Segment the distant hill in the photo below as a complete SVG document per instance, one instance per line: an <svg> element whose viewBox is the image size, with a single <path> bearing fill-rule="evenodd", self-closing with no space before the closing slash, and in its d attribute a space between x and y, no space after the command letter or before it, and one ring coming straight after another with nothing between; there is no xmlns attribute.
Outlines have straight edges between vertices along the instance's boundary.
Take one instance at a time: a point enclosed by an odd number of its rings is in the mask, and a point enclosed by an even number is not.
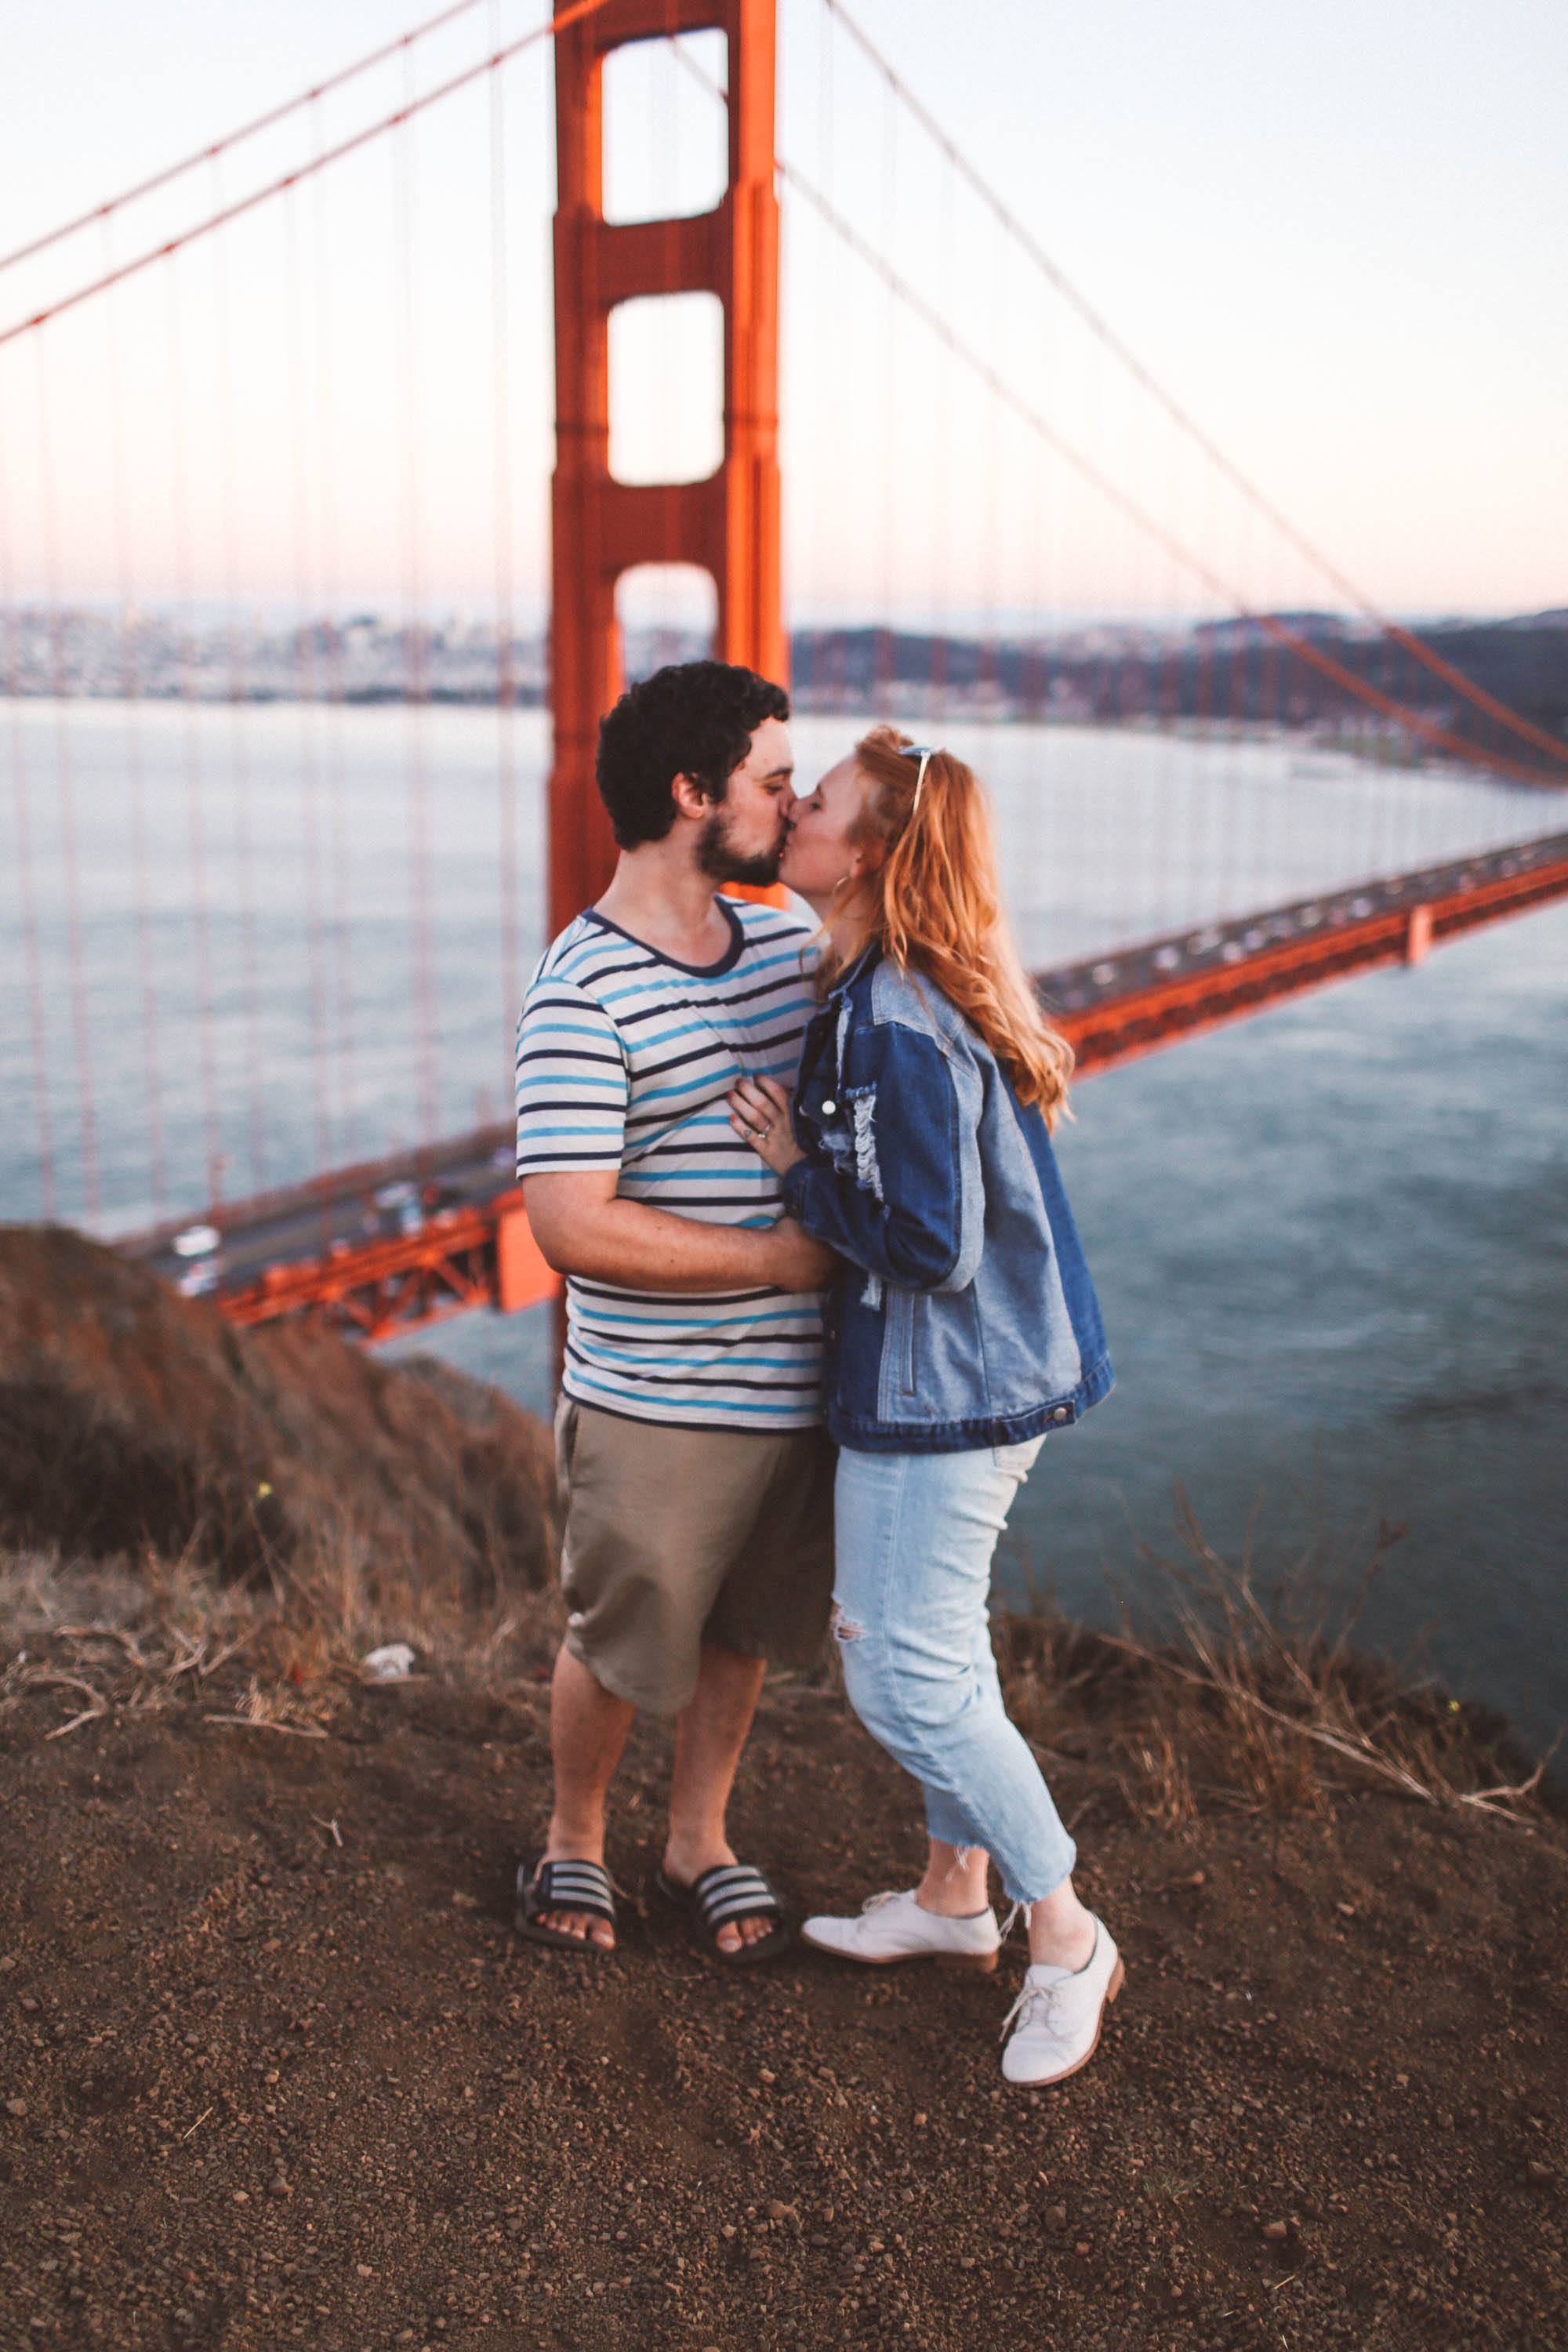
<svg viewBox="0 0 1568 2352"><path fill-rule="evenodd" d="M1203 622L1182 635L1163 635L1147 625L1107 624L1027 640L1016 635L992 639L868 627L795 631L792 637L793 695L802 710L879 711L913 717L937 707L996 717L1105 723L1203 720L1313 728L1369 723L1365 703L1278 642L1257 620ZM1495 621L1445 620L1420 632L1425 644L1484 693L1568 745L1568 608ZM1530 749L1405 650L1352 617L1311 610L1272 615L1382 694L1435 721L1477 748L1531 760Z"/></svg>

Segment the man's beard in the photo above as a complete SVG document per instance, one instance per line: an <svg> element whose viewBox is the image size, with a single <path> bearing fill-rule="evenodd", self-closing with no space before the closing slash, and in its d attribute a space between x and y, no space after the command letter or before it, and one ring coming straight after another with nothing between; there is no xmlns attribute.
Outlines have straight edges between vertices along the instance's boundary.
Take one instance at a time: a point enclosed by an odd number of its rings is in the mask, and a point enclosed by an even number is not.
<svg viewBox="0 0 1568 2352"><path fill-rule="evenodd" d="M697 859L700 870L717 883L731 882L763 887L776 883L788 835L784 835L772 851L743 856L731 847L728 836L728 813L721 807L715 809L704 825L698 840Z"/></svg>

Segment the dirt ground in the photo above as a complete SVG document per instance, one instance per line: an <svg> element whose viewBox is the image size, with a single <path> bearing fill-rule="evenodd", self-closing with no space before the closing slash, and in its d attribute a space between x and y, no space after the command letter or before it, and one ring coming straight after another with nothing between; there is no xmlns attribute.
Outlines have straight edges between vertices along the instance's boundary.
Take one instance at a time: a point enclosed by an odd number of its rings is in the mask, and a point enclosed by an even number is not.
<svg viewBox="0 0 1568 2352"><path fill-rule="evenodd" d="M1172 1832L1141 1822L1088 1768L1063 1765L1057 1790L1086 1855L1083 1882L1123 1946L1128 1982L1093 2063L1056 2093L1008 2093L998 2076L999 2032L1025 1963L1019 1938L993 1979L912 1969L872 1977L802 1950L766 1973L716 1975L647 1889L657 1859L664 1743L639 1735L623 1782L611 1864L628 1896L623 1951L596 1967L517 1944L510 1931L512 1870L544 1802L544 1691L524 1685L500 1697L423 1682L346 1694L324 1738L216 1721L211 1691L158 1716L118 1710L51 1740L70 1696L33 1696L0 1722L0 2335L3 2347L658 2347L892 2345L929 2347L1492 2347L1531 2352L1568 2345L1568 1863L1562 1833L1367 1793L1313 1821L1223 1809ZM799 1904L841 1907L911 1876L918 1852L907 1789L828 1693L771 1689L735 1810L737 1840Z"/></svg>

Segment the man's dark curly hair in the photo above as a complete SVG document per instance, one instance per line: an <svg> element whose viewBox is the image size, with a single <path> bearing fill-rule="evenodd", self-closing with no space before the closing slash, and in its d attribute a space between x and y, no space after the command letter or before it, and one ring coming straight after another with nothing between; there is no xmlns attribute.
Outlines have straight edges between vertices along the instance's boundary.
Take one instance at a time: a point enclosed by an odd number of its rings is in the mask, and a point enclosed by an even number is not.
<svg viewBox="0 0 1568 2352"><path fill-rule="evenodd" d="M747 756L751 736L766 719L787 719L791 709L786 691L747 667L706 659L665 667L627 689L600 723L595 766L596 782L619 847L631 848L666 837L674 822L673 780L683 772L704 788L717 806L724 798L730 776Z"/></svg>

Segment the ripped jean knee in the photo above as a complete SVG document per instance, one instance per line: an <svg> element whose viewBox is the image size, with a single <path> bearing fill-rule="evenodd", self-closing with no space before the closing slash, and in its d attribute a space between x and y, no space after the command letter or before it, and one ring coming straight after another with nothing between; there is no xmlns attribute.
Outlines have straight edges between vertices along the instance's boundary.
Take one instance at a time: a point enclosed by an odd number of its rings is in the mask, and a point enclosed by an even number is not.
<svg viewBox="0 0 1568 2352"><path fill-rule="evenodd" d="M862 1641L867 1637L867 1628L849 1616L836 1598L831 1608L830 1628L835 1640L843 1644Z"/></svg>

